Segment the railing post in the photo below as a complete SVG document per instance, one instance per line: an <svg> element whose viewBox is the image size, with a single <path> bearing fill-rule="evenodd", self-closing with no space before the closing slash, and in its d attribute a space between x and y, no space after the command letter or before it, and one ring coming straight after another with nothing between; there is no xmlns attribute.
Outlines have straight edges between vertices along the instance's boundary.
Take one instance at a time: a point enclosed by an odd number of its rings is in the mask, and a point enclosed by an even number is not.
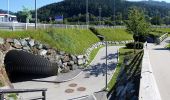
<svg viewBox="0 0 170 100"><path fill-rule="evenodd" d="M0 100L4 100L4 94L0 94Z"/></svg>
<svg viewBox="0 0 170 100"><path fill-rule="evenodd" d="M28 26L27 28L27 23L25 23L25 28L27 31Z"/></svg>
<svg viewBox="0 0 170 100"><path fill-rule="evenodd" d="M42 91L42 92L43 99L41 100L46 100L46 91Z"/></svg>

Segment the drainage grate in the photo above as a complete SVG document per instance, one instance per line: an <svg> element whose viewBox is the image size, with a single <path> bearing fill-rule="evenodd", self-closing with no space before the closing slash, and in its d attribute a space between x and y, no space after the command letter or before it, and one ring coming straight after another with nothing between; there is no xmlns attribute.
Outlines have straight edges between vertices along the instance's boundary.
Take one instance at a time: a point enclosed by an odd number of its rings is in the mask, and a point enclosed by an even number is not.
<svg viewBox="0 0 170 100"><path fill-rule="evenodd" d="M71 87L76 87L78 85L74 83L73 83L68 85Z"/></svg>
<svg viewBox="0 0 170 100"><path fill-rule="evenodd" d="M73 93L74 91L74 89L68 89L64 91L67 93Z"/></svg>
<svg viewBox="0 0 170 100"><path fill-rule="evenodd" d="M81 87L77 88L77 91L85 91L87 89L84 87Z"/></svg>

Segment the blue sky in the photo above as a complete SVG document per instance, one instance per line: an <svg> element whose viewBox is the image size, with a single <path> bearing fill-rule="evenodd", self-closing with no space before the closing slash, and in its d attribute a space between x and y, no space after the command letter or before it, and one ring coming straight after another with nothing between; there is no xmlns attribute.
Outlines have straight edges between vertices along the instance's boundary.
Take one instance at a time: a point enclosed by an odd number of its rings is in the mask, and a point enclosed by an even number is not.
<svg viewBox="0 0 170 100"><path fill-rule="evenodd" d="M170 3L170 0L153 0L156 1L166 1L166 2ZM143 0L127 0L130 1L145 1ZM148 0L146 0L146 1L147 1Z"/></svg>
<svg viewBox="0 0 170 100"><path fill-rule="evenodd" d="M34 9L34 1L36 0L9 0L10 3L8 4L10 5L9 10L15 12L22 10L23 6L25 6L25 7L30 9ZM37 7L39 8L40 7L51 3L63 1L64 0L37 0ZM7 0L0 0L0 9L7 10ZM170 0L156 0L159 1L165 1L170 3ZM132 1L142 1L140 0L129 0Z"/></svg>
<svg viewBox="0 0 170 100"><path fill-rule="evenodd" d="M25 6L25 7L30 9L34 9L34 4L35 0L9 0L9 5L10 5L9 10L15 12L22 10L23 6ZM37 0L37 7L42 7L40 6L46 5L52 3L59 2L60 1L64 1L62 0ZM7 2L8 0L0 0L0 9L7 10Z"/></svg>

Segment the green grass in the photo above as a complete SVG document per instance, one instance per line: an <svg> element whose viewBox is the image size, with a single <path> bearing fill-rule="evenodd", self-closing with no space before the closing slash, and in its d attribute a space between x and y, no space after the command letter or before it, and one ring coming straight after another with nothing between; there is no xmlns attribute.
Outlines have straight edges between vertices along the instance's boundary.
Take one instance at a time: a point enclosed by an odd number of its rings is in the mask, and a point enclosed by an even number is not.
<svg viewBox="0 0 170 100"><path fill-rule="evenodd" d="M152 30L151 34L153 34L157 36L160 36L166 33L170 33L170 28L152 28ZM170 34L169 35L170 37Z"/></svg>
<svg viewBox="0 0 170 100"><path fill-rule="evenodd" d="M170 28L154 28L154 30L159 31L166 33L166 32L170 32Z"/></svg>
<svg viewBox="0 0 170 100"><path fill-rule="evenodd" d="M134 50L132 49L120 48L119 51L119 61L117 65L116 70L111 80L108 85L108 91L109 91L115 86L118 76L120 73L121 68L123 64L123 61L125 57L133 58L134 54ZM140 50L137 50L137 54L139 51Z"/></svg>
<svg viewBox="0 0 170 100"><path fill-rule="evenodd" d="M9 94L8 93L8 98L12 98L12 100L17 100L17 94L13 93Z"/></svg>
<svg viewBox="0 0 170 100"><path fill-rule="evenodd" d="M128 33L126 30L127 29L117 29L119 28L115 29L107 28L103 28L101 29L97 29L99 33L100 34L104 36L105 36L107 41L120 41L129 40L133 40L133 35Z"/></svg>
<svg viewBox="0 0 170 100"><path fill-rule="evenodd" d="M15 32L9 31L0 31L0 37L7 38L21 38L30 37L39 41L46 43L55 48L59 50L66 51L67 53L76 54L83 54L87 48L88 48L93 44L100 41L99 40L90 30L83 29L85 30L79 29L49 29L45 30L39 29L37 30L19 31L13 31Z"/></svg>

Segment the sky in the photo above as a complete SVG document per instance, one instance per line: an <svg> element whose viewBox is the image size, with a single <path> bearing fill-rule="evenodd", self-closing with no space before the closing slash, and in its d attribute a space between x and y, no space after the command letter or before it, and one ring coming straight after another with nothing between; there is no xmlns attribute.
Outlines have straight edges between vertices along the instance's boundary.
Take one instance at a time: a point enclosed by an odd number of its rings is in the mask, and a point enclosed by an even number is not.
<svg viewBox="0 0 170 100"><path fill-rule="evenodd" d="M156 1L164 1L170 3L170 0L153 0ZM130 1L145 1L143 0L127 0ZM148 0L146 0L146 1L147 1Z"/></svg>
<svg viewBox="0 0 170 100"><path fill-rule="evenodd" d="M9 10L13 12L21 11L23 8L23 6L30 9L31 10L33 10L35 5L34 4L35 0L9 0L9 5ZM43 6L49 4L62 1L64 0L37 0L37 6L38 8ZM0 0L0 9L7 10L8 8L7 4L8 4L7 2L8 0ZM165 1L170 3L170 0L156 0L159 1ZM142 1L140 0L129 0L132 1Z"/></svg>
<svg viewBox="0 0 170 100"><path fill-rule="evenodd" d="M23 8L23 6L30 9L31 10L35 8L35 0L9 0L9 10L13 12L21 11ZM37 0L37 6L38 8L45 5L57 2L64 1L62 0ZM8 8L8 0L0 0L0 9L7 10Z"/></svg>

